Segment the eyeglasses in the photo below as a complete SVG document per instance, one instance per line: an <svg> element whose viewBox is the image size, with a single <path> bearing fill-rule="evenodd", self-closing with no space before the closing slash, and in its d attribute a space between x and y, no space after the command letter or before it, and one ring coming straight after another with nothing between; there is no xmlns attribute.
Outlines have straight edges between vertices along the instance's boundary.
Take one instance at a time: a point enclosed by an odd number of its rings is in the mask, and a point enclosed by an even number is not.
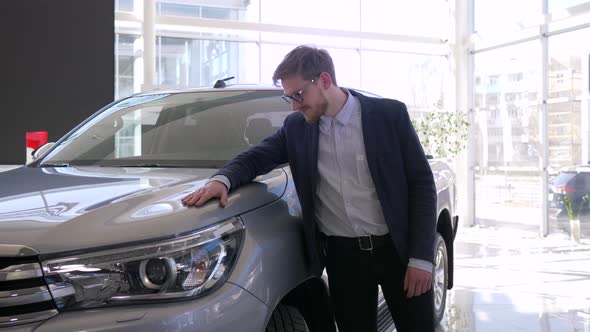
<svg viewBox="0 0 590 332"><path fill-rule="evenodd" d="M281 96L284 101L290 104L294 101L301 103L304 101L303 95L306 89L312 84L316 82L317 77L310 81L305 84L299 91L289 96L284 94Z"/></svg>

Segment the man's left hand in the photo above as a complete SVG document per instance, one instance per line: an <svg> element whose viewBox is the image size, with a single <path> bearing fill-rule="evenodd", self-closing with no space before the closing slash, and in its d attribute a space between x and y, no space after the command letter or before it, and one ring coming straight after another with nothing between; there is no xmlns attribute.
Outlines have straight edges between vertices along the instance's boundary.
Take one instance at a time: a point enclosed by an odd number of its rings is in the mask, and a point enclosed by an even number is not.
<svg viewBox="0 0 590 332"><path fill-rule="evenodd" d="M406 293L406 298L410 298L421 295L428 291L432 286L432 273L421 269L409 266L406 271L404 283L404 290Z"/></svg>

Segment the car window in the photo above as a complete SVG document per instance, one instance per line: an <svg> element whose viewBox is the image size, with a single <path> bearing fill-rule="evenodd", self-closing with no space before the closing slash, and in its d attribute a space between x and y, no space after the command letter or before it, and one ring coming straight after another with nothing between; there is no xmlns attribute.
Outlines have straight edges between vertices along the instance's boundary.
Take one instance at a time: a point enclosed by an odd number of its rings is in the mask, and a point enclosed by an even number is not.
<svg viewBox="0 0 590 332"><path fill-rule="evenodd" d="M552 181L553 184L558 185L567 185L570 180L573 179L576 174L577 173L563 172L561 173L559 173Z"/></svg>
<svg viewBox="0 0 590 332"><path fill-rule="evenodd" d="M588 190L590 183L589 179L590 175L589 173L583 172L577 175L574 179L574 186L580 190L584 191L588 191Z"/></svg>
<svg viewBox="0 0 590 332"><path fill-rule="evenodd" d="M96 116L65 139L41 163L57 164L115 166L152 165L188 167L218 167L275 132L281 127L285 118L290 112L290 106L282 101L280 91L228 91L215 92L197 92L178 94L173 94L151 99L147 98L137 101L131 99L115 105Z"/></svg>

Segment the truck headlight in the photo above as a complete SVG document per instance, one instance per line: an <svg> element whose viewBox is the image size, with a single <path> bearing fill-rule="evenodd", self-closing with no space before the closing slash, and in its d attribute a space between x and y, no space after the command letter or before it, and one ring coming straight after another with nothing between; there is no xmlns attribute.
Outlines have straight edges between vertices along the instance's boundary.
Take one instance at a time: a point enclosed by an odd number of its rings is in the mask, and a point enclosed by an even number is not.
<svg viewBox="0 0 590 332"><path fill-rule="evenodd" d="M47 260L42 263L46 281L59 309L63 310L104 306L127 303L146 302L196 297L221 285L227 278L240 250L243 238L244 226L238 218L232 218L223 222L189 235L169 240L135 246Z"/></svg>

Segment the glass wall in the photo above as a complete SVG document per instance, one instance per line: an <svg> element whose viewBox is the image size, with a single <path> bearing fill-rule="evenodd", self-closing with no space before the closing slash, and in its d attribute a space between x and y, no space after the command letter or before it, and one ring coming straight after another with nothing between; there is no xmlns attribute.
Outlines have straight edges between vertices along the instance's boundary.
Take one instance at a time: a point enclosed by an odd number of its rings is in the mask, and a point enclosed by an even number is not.
<svg viewBox="0 0 590 332"><path fill-rule="evenodd" d="M258 61L243 64L239 60L244 53L251 57L256 55L258 50L255 44L215 40L200 40L164 37L158 37L156 46L157 60L156 66L157 86L175 88L188 87L211 86L218 80L233 76L238 76L232 83L245 83L257 81Z"/></svg>
<svg viewBox="0 0 590 332"><path fill-rule="evenodd" d="M174 3L166 1L158 1L156 4L156 14L164 16L168 15L216 19L233 20L239 20L239 9L235 8L228 8L208 6L198 5L192 4Z"/></svg>
<svg viewBox="0 0 590 332"><path fill-rule="evenodd" d="M549 186L550 203L548 208L549 220L549 230L554 231L571 233L570 224L565 201L566 197L570 199L573 210L574 219L580 211L581 224L581 238L590 238L590 229L587 224L590 219L590 211L588 203L584 203L583 196L590 193L590 173L586 173L590 168L576 166L588 165L589 110L588 89L589 76L590 46L579 41L590 39L590 29L586 28L550 37L548 45L549 59L547 78L548 82L548 108L547 112L548 132L548 168L550 173Z"/></svg>
<svg viewBox="0 0 590 332"><path fill-rule="evenodd" d="M363 69L362 84L363 88L381 95L388 96L405 102L410 110L414 112L413 116L418 117L427 112L435 111L437 107L444 106L445 93L449 77L449 66L447 57L410 54L391 54L379 51L363 51L361 64Z"/></svg>
<svg viewBox="0 0 590 332"><path fill-rule="evenodd" d="M541 98L540 49L539 41L521 44L475 55L475 85L474 89L476 146L476 169L475 178L476 212L477 222L481 224L504 222L516 223L538 229L541 216L540 209L541 196L538 189L541 183L539 165L541 147L539 127L539 106Z"/></svg>
<svg viewBox="0 0 590 332"><path fill-rule="evenodd" d="M272 84L272 75L276 67L289 51L299 44L314 44L329 51L335 62L338 85L362 89L387 97L397 98L407 103L411 112L418 115L433 109L437 105L445 105L444 100L454 95L454 90L448 85L449 71L448 57L450 49L447 43L452 24L449 3L444 0L423 0L401 4L389 1L360 0L340 1L303 1L296 4L281 0L222 0L213 2L201 0L154 0L152 14L144 8L151 1L116 0L116 31L119 37L117 41L117 97L124 97L141 91L144 86L162 88L211 87L219 78L236 77L227 83L255 83ZM149 77L150 69L143 57L150 42L142 39L147 27L141 22L152 22L155 35L153 82L143 82L143 77Z"/></svg>
<svg viewBox="0 0 590 332"><path fill-rule="evenodd" d="M590 238L590 205L582 197L590 192L589 139L589 86L590 44L582 42L590 38L589 1L548 1L548 12L542 13L542 0L527 0L516 4L523 10L508 10L508 1L475 0L475 15L474 93L473 98L476 130L475 167L476 223L511 223L573 237L569 219L576 218L579 210L582 221L582 237ZM573 216L567 213L567 205L573 207ZM504 24L492 21L501 16ZM496 45L492 40L501 40ZM500 14L491 15L494 11Z"/></svg>
<svg viewBox="0 0 590 332"><path fill-rule="evenodd" d="M134 85L137 63L137 55L135 51L137 47L138 36L125 34L116 34L115 39L116 39L115 60L116 67L115 72L115 99L118 99L122 97L128 96L134 93Z"/></svg>
<svg viewBox="0 0 590 332"><path fill-rule="evenodd" d="M359 17L361 0L349 0L344 3L339 0L300 0L296 2L289 0L261 0L261 23L284 25L296 27L305 27L342 30L355 31L359 31L360 22ZM334 14L329 16L328 12Z"/></svg>
<svg viewBox="0 0 590 332"><path fill-rule="evenodd" d="M133 12L134 10L134 5L133 0L115 0L115 11L126 12Z"/></svg>
<svg viewBox="0 0 590 332"><path fill-rule="evenodd" d="M521 0L517 1L507 0L475 0L475 32L480 43L491 43L517 37L538 33L538 25L542 23L543 19L542 6L542 0Z"/></svg>

